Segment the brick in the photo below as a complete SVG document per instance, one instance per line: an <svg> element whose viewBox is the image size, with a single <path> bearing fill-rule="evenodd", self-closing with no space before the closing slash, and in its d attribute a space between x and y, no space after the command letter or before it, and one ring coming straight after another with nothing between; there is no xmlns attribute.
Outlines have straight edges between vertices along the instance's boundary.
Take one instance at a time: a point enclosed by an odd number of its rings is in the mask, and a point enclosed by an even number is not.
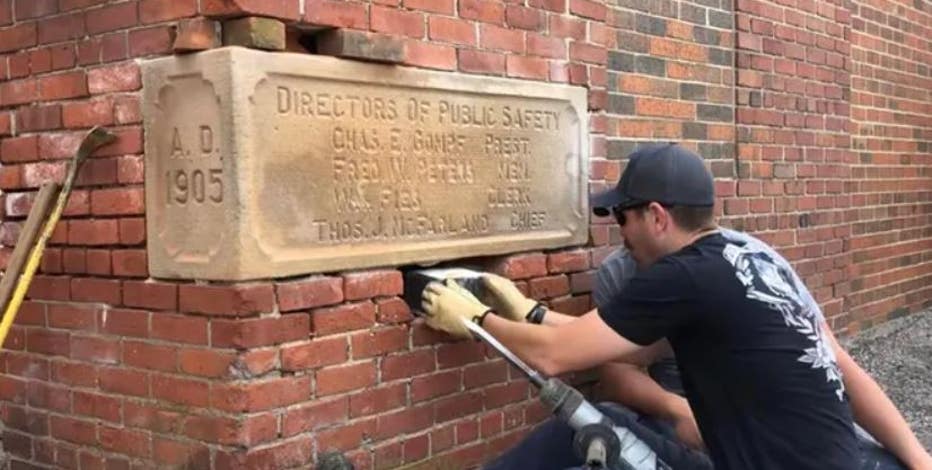
<svg viewBox="0 0 932 470"><path fill-rule="evenodd" d="M686 119L690 119L695 117L695 105L690 103L677 102L651 98L636 98L636 111L638 115L670 117Z"/></svg>
<svg viewBox="0 0 932 470"><path fill-rule="evenodd" d="M114 123L113 106L113 101L107 98L88 101L78 102L67 102L62 105L62 122L65 128L84 128L98 125L103 126L108 126Z"/></svg>
<svg viewBox="0 0 932 470"><path fill-rule="evenodd" d="M155 23L183 18L193 16L197 13L197 0L140 0L139 5L139 18L141 23L146 24Z"/></svg>
<svg viewBox="0 0 932 470"><path fill-rule="evenodd" d="M334 277L315 277L306 280L275 284L280 311L291 311L335 304L343 301L343 279Z"/></svg>
<svg viewBox="0 0 932 470"><path fill-rule="evenodd" d="M123 394L144 397L148 396L149 386L149 374L144 372L137 371L118 368L101 368L99 371L99 383L101 390Z"/></svg>
<svg viewBox="0 0 932 470"><path fill-rule="evenodd" d="M366 4L351 2L328 0L307 0L306 6L305 20L310 23L320 25L330 26L339 28L360 29L367 29L369 18Z"/></svg>
<svg viewBox="0 0 932 470"><path fill-rule="evenodd" d="M35 49L28 53L28 60L31 74L36 75L48 72L51 70L51 50L48 48L42 48L38 49Z"/></svg>
<svg viewBox="0 0 932 470"><path fill-rule="evenodd" d="M381 377L383 381L395 380L400 378L411 377L436 370L437 364L436 356L432 350L419 350L395 355L391 355L383 358L381 366Z"/></svg>
<svg viewBox="0 0 932 470"><path fill-rule="evenodd" d="M348 401L345 396L324 401L319 399L306 406L288 409L284 414L282 420L282 432L285 437L300 433L314 430L344 421L348 415Z"/></svg>
<svg viewBox="0 0 932 470"><path fill-rule="evenodd" d="M537 253L533 254L512 255L504 259L491 268L490 271L510 279L524 279L547 274L546 256L542 254Z"/></svg>
<svg viewBox="0 0 932 470"><path fill-rule="evenodd" d="M38 138L34 136L16 137L11 137L3 139L0 143L0 161L7 163L27 162L37 160L39 155L38 150Z"/></svg>
<svg viewBox="0 0 932 470"><path fill-rule="evenodd" d="M281 356L282 370L295 371L343 363L348 359L348 345L345 337L337 337L333 338L323 338L315 339L306 344L282 348Z"/></svg>
<svg viewBox="0 0 932 470"><path fill-rule="evenodd" d="M72 299L77 301L92 302L98 302L116 306L121 304L121 286L120 282L115 280L88 278L74 278L71 282L71 287Z"/></svg>
<svg viewBox="0 0 932 470"><path fill-rule="evenodd" d="M180 378L173 376L157 374L153 374L152 379L152 394L154 398L182 405L201 407L207 407L209 404L209 384L204 381Z"/></svg>
<svg viewBox="0 0 932 470"><path fill-rule="evenodd" d="M39 96L38 83L35 79L30 79L10 81L0 83L0 104L6 106L27 103L37 100Z"/></svg>
<svg viewBox="0 0 932 470"><path fill-rule="evenodd" d="M202 318L179 315L173 315L166 313L156 313L152 315L151 323L151 337L167 341L189 344L207 344L208 338L208 323L206 319Z"/></svg>
<svg viewBox="0 0 932 470"><path fill-rule="evenodd" d="M570 60L574 60L596 64L603 65L607 63L607 52L606 47L575 41L570 44L569 53Z"/></svg>
<svg viewBox="0 0 932 470"><path fill-rule="evenodd" d="M605 4L587 0L570 0L569 5L570 12L576 15L587 18L599 21L605 21L607 14L607 8Z"/></svg>
<svg viewBox="0 0 932 470"><path fill-rule="evenodd" d="M100 61L105 63L124 60L129 58L129 34L125 31L118 32L104 35L100 41L99 48Z"/></svg>
<svg viewBox="0 0 932 470"><path fill-rule="evenodd" d="M506 25L512 28L522 29L532 31L540 31L544 25L544 15L539 10L518 5L507 5L505 12L505 21Z"/></svg>
<svg viewBox="0 0 932 470"><path fill-rule="evenodd" d="M245 440L245 436L241 433L242 421L232 418L209 416L192 415L185 417L181 425L183 429L181 433L189 437L209 443L232 444L242 444Z"/></svg>
<svg viewBox="0 0 932 470"><path fill-rule="evenodd" d="M546 81L549 75L549 65L547 60L543 59L513 55L508 55L506 58L506 73L509 77L513 77L531 79Z"/></svg>
<svg viewBox="0 0 932 470"><path fill-rule="evenodd" d="M138 24L137 3L135 0L88 10L85 15L86 31L92 35L128 28Z"/></svg>
<svg viewBox="0 0 932 470"><path fill-rule="evenodd" d="M79 147L82 138L80 134L75 132L70 132L66 133L44 133L39 136L38 145L40 156L44 159L65 159L72 158ZM88 171L82 169L78 175L80 180Z"/></svg>
<svg viewBox="0 0 932 470"><path fill-rule="evenodd" d="M409 9L418 10L446 15L454 15L454 10L455 0L404 0L404 6Z"/></svg>
<svg viewBox="0 0 932 470"><path fill-rule="evenodd" d="M499 25L504 25L505 7L503 3L489 0L458 0L458 9L460 18L467 20L472 20Z"/></svg>
<svg viewBox="0 0 932 470"><path fill-rule="evenodd" d="M73 220L68 222L68 243L79 245L111 245L117 243L118 239L116 220L110 219L96 220Z"/></svg>
<svg viewBox="0 0 932 470"><path fill-rule="evenodd" d="M319 34L316 38L317 53L327 55L371 61L393 63L402 63L407 55L406 43L399 38L389 35L347 30L332 30Z"/></svg>
<svg viewBox="0 0 932 470"><path fill-rule="evenodd" d="M37 44L37 29L35 21L4 28L0 28L0 53L4 53L26 49Z"/></svg>
<svg viewBox="0 0 932 470"><path fill-rule="evenodd" d="M285 24L280 21L269 18L251 17L229 20L223 22L223 44L227 46L239 46L276 51L285 50Z"/></svg>
<svg viewBox="0 0 932 470"><path fill-rule="evenodd" d="M536 34L527 34L527 51L529 55L534 55L558 59L567 59L567 48L564 40L557 38Z"/></svg>
<svg viewBox="0 0 932 470"><path fill-rule="evenodd" d="M88 92L86 75L83 71L76 71L47 76L37 79L38 95L41 100L55 100L73 98L87 96Z"/></svg>
<svg viewBox="0 0 932 470"><path fill-rule="evenodd" d="M411 402L417 402L432 399L460 391L462 384L462 372L457 369L437 373L415 378L411 380Z"/></svg>
<svg viewBox="0 0 932 470"><path fill-rule="evenodd" d="M129 47L129 56L136 57L168 53L172 51L175 38L175 28L167 26L158 26L149 28L131 30L128 37Z"/></svg>
<svg viewBox="0 0 932 470"><path fill-rule="evenodd" d="M10 25L13 21L13 3L9 0L7 0L0 4L0 26Z"/></svg>
<svg viewBox="0 0 932 470"><path fill-rule="evenodd" d="M85 33L85 27L84 16L81 12L41 19L43 20L37 22L37 38L39 44L49 44L81 38Z"/></svg>
<svg viewBox="0 0 932 470"><path fill-rule="evenodd" d="M234 285L224 286L216 285L193 285L189 284L179 286L179 307L181 311L214 315L233 316L249 315L272 311L274 304L274 291L271 285L266 284Z"/></svg>
<svg viewBox="0 0 932 470"><path fill-rule="evenodd" d="M121 347L119 341L87 336L73 335L71 339L71 357L78 360L103 364L114 364L119 363Z"/></svg>
<svg viewBox="0 0 932 470"><path fill-rule="evenodd" d="M133 91L141 89L141 76L139 66L131 62L102 67L89 70L87 75L88 89L91 94L100 94L123 91Z"/></svg>
<svg viewBox="0 0 932 470"><path fill-rule="evenodd" d="M114 119L117 124L132 124L141 122L141 111L139 99L138 97L128 96L119 96L114 99L114 110L113 108Z"/></svg>
<svg viewBox="0 0 932 470"><path fill-rule="evenodd" d="M650 38L650 53L653 55L667 57L689 61L704 62L708 59L708 49L695 44L670 40L665 38Z"/></svg>
<svg viewBox="0 0 932 470"><path fill-rule="evenodd" d="M12 119L10 113L5 113L0 113L0 136L6 136L11 135L11 125ZM1 68L0 72L2 72Z"/></svg>
<svg viewBox="0 0 932 470"><path fill-rule="evenodd" d="M358 389L370 386L374 384L376 380L376 369L374 361L361 363L347 366L326 367L317 371L315 375L317 396L321 397L334 394Z"/></svg>
<svg viewBox="0 0 932 470"><path fill-rule="evenodd" d="M154 461L159 464L177 466L190 465L197 468L205 468L210 466L210 453L209 448L200 444L193 444L189 442L166 439L153 436L152 453Z"/></svg>
<svg viewBox="0 0 932 470"><path fill-rule="evenodd" d="M236 407L227 410L236 411L242 405L242 411L252 412L278 408L308 400L311 395L311 380L310 376L289 377L275 378L258 382L251 382L241 386L243 394L242 403L235 403Z"/></svg>
<svg viewBox="0 0 932 470"><path fill-rule="evenodd" d="M356 394L350 395L349 400L349 416L353 418L378 414L401 407L405 406L407 401L407 393L405 384L399 383L364 391Z"/></svg>
<svg viewBox="0 0 932 470"><path fill-rule="evenodd" d="M480 51L468 49L459 49L458 54L459 70L470 73L480 73L498 75L503 75L505 71L505 55L499 53Z"/></svg>
<svg viewBox="0 0 932 470"><path fill-rule="evenodd" d="M97 330L97 325L96 321L98 313L98 309L90 306L59 304L49 304L47 312L48 322L48 326L52 328L58 328L82 331L93 332Z"/></svg>
<svg viewBox="0 0 932 470"><path fill-rule="evenodd" d="M93 422L60 416L50 416L50 435L55 438L81 445L97 445L97 427Z"/></svg>
<svg viewBox="0 0 932 470"><path fill-rule="evenodd" d="M387 296L400 295L402 292L402 276L400 271L394 270L384 270L345 274L343 283L346 300L358 300L381 296Z"/></svg>
<svg viewBox="0 0 932 470"><path fill-rule="evenodd" d="M590 266L589 261L589 253L584 250L574 250L549 254L547 259L548 271L552 273L562 273L587 270Z"/></svg>
<svg viewBox="0 0 932 470"><path fill-rule="evenodd" d="M179 52L184 52L205 50L215 48L221 46L221 40L220 35L221 27L219 22L202 18L196 18L179 22L177 32L173 46L174 51Z"/></svg>
<svg viewBox="0 0 932 470"><path fill-rule="evenodd" d="M178 351L178 369L183 373L209 378L219 378L228 375L236 357L233 353L218 351L211 349L182 349Z"/></svg>
<svg viewBox="0 0 932 470"><path fill-rule="evenodd" d="M413 319L410 309L406 303L399 298L385 298L376 300L377 312L377 318L380 323L404 323Z"/></svg>
<svg viewBox="0 0 932 470"><path fill-rule="evenodd" d="M15 19L18 21L46 16L50 16L58 12L58 2L55 0L14 0Z"/></svg>
<svg viewBox="0 0 932 470"><path fill-rule="evenodd" d="M431 16L428 20L428 35L431 40L446 42L457 44L475 46L477 43L477 28L474 22L453 18L438 16ZM459 52L461 56L468 49L462 49Z"/></svg>
<svg viewBox="0 0 932 470"><path fill-rule="evenodd" d="M200 0L200 14L208 16L239 17L252 15L259 16L264 16L289 20L297 20L299 16L299 6L297 1L266 1L244 0ZM310 4L307 9L311 9Z"/></svg>
<svg viewBox="0 0 932 470"><path fill-rule="evenodd" d="M278 344L307 338L309 334L309 323L307 314L293 313L286 315L256 319L220 320L211 321L211 345L215 347L225 347L248 348Z"/></svg>
<svg viewBox="0 0 932 470"><path fill-rule="evenodd" d="M178 303L178 286L172 283L137 281L124 281L123 286L123 302L125 306L144 308L158 310L173 310L177 309ZM117 251L113 253L114 268L115 274L117 270L116 264L120 258ZM145 268L142 266L136 269ZM142 254L144 258L144 252Z"/></svg>
<svg viewBox="0 0 932 470"><path fill-rule="evenodd" d="M343 332L367 328L373 326L375 322L375 306L370 302L358 302L335 307L316 309L311 312L311 330L317 335L323 335Z"/></svg>
<svg viewBox="0 0 932 470"><path fill-rule="evenodd" d="M522 31L518 31L487 24L481 24L479 27L479 45L484 49L512 52L524 54L526 45L526 33Z"/></svg>
<svg viewBox="0 0 932 470"><path fill-rule="evenodd" d="M150 315L149 312L126 309L109 309L98 313L98 320L100 332L118 336L122 336L144 338L149 336L149 319Z"/></svg>
<svg viewBox="0 0 932 470"><path fill-rule="evenodd" d="M528 5L535 8L538 8L552 12L559 13L567 13L567 0L529 0ZM550 15L552 18L560 15Z"/></svg>
<svg viewBox="0 0 932 470"><path fill-rule="evenodd" d="M143 218L124 218L119 220L118 225L119 243L126 245L134 245L143 243L146 240L145 235L145 223Z"/></svg>
<svg viewBox="0 0 932 470"><path fill-rule="evenodd" d="M35 275L27 293L28 298L36 300L64 300L66 301L71 299L70 284L70 278L66 276L53 276Z"/></svg>
<svg viewBox="0 0 932 470"><path fill-rule="evenodd" d="M358 359L376 356L382 356L388 353L399 351L407 347L409 334L407 328L403 326L397 326L355 334L350 338L352 349L352 355L354 359Z"/></svg>

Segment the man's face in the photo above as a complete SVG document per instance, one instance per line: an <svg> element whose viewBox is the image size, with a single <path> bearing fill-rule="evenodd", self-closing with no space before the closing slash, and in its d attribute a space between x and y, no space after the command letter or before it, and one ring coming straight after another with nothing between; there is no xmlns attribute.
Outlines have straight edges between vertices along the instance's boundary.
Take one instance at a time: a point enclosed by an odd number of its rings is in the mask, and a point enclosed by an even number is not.
<svg viewBox="0 0 932 470"><path fill-rule="evenodd" d="M654 251L654 246L650 229L646 215L650 215L645 210L645 205L639 205L628 209L620 210L614 207L612 211L620 227L622 235L624 239L624 246L631 254L637 263L639 267L645 267L652 263L655 259L652 254Z"/></svg>

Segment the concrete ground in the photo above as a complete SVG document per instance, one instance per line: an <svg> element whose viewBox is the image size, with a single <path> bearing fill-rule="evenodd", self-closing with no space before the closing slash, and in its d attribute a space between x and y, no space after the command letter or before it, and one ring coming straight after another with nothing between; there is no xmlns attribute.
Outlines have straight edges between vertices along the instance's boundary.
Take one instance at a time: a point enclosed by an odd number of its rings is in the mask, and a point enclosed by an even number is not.
<svg viewBox="0 0 932 470"><path fill-rule="evenodd" d="M901 411L927 449L932 450L932 310L889 321L860 333L843 341L847 349L857 362L876 379Z"/></svg>

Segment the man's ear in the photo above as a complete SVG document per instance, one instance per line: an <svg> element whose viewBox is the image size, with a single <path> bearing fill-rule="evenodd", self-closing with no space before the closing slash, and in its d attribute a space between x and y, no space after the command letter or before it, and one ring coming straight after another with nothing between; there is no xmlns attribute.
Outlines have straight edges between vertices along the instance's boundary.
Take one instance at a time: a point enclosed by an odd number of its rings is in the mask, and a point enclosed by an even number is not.
<svg viewBox="0 0 932 470"><path fill-rule="evenodd" d="M672 223L672 219L670 213L658 203L652 202L648 207L649 214L647 215L652 226L659 232L661 232L669 229Z"/></svg>

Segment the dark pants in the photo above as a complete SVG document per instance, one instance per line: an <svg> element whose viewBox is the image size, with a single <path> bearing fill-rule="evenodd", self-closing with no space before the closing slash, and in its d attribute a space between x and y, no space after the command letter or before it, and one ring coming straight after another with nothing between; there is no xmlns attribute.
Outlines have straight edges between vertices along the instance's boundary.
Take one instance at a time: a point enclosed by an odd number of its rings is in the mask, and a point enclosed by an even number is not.
<svg viewBox="0 0 932 470"><path fill-rule="evenodd" d="M486 470L522 469L565 469L582 466L583 461L575 455L572 449L573 430L563 422L556 419L550 419L542 424L521 442L496 460L483 467ZM677 440L671 426L661 421L640 415L620 405L612 403L603 403L596 406L615 423L629 429L656 452L659 458L675 470L709 470L713 468L709 459L705 454L690 449Z"/></svg>
<svg viewBox="0 0 932 470"><path fill-rule="evenodd" d="M562 470L579 467L584 463L575 455L572 449L573 430L566 424L556 419L550 419L539 426L520 443L497 459L482 468L486 470L529 469L544 469ZM678 441L672 428L668 423L640 415L620 405L612 403L603 403L597 407L618 425L626 427L652 448L662 460L675 470L713 470L713 465L704 453L692 450ZM861 453L861 465L859 470L902 470L906 468L891 454L868 438L859 435L859 445Z"/></svg>

